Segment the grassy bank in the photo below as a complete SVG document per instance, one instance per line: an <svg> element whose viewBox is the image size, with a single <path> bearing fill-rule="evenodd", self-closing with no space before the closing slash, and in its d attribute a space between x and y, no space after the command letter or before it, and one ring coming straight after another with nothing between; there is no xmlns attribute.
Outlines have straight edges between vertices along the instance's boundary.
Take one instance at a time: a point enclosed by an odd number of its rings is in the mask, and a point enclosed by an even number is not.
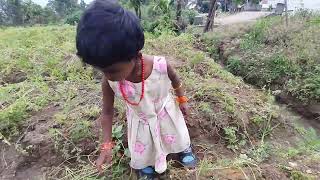
<svg viewBox="0 0 320 180"><path fill-rule="evenodd" d="M319 79L320 75L319 66L319 44L320 40L319 35L319 15L306 12L300 12L290 18L288 27L285 26L283 19L276 17L268 18L260 20L247 30L234 37L228 36L229 39L219 39L218 43L211 43L216 41L216 35L212 34L205 35L203 38L208 50L214 55L219 57L229 71L238 76L242 76L244 80L261 88L271 89L288 103L305 106L306 110L305 114L314 114L308 117L316 117L320 114L318 107L320 100L320 83ZM216 51L210 51L212 49Z"/></svg>

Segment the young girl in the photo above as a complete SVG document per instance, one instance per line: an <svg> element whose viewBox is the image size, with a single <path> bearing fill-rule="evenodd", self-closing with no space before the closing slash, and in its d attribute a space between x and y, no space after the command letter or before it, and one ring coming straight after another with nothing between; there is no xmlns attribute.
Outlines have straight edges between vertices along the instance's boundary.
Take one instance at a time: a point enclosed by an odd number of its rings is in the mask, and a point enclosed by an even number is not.
<svg viewBox="0 0 320 180"><path fill-rule="evenodd" d="M152 56L143 55L140 51L144 45L144 35L138 18L132 13L125 10L115 2L106 0L97 0L91 4L85 12L78 25L77 31L76 44L79 56L84 62L89 64L102 71L104 75L102 82L103 102L102 113L100 117L103 133L103 142L101 146L101 152L96 164L100 170L103 163L110 162L112 153L112 120L114 113L114 98L115 96L121 99L126 103L127 115L128 137L128 145L131 157L130 167L138 170L138 176L152 179L155 173L162 173L167 169L166 156L171 153L178 153L182 164L188 167L196 167L196 159L191 150L190 139L188 131L183 115L188 115L189 111L187 103L187 98L184 96L183 85L176 73L164 57ZM171 94L171 88L175 91L176 97Z"/></svg>

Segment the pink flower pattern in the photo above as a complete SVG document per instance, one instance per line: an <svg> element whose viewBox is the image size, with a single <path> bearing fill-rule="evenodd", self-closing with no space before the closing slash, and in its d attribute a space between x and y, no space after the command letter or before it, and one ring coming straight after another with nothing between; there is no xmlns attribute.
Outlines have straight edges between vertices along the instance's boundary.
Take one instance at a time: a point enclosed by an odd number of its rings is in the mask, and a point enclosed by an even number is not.
<svg viewBox="0 0 320 180"><path fill-rule="evenodd" d="M176 142L176 136L174 135L164 135L163 137L165 142L168 144L172 145L173 144Z"/></svg>
<svg viewBox="0 0 320 180"><path fill-rule="evenodd" d="M141 112L140 114L139 112L139 116L140 120L144 123L142 124L148 125L149 123L148 124L148 119L145 113Z"/></svg>
<svg viewBox="0 0 320 180"><path fill-rule="evenodd" d="M157 160L156 163L155 167L156 166L158 167L161 166L166 160L166 156L164 154L160 154L160 155Z"/></svg>
<svg viewBox="0 0 320 180"><path fill-rule="evenodd" d="M158 118L162 120L163 120L164 118L165 120L168 115L167 111L166 111L164 107L159 113L158 116Z"/></svg>
<svg viewBox="0 0 320 180"><path fill-rule="evenodd" d="M156 61L154 65L156 70L160 72L162 74L167 73L167 65L165 59L161 58L160 58L157 60Z"/></svg>
<svg viewBox="0 0 320 180"><path fill-rule="evenodd" d="M142 155L145 150L145 145L142 143L138 141L135 143L134 150L134 152L138 154Z"/></svg>
<svg viewBox="0 0 320 180"><path fill-rule="evenodd" d="M156 122L155 133L156 137L160 136L160 125L159 121Z"/></svg>

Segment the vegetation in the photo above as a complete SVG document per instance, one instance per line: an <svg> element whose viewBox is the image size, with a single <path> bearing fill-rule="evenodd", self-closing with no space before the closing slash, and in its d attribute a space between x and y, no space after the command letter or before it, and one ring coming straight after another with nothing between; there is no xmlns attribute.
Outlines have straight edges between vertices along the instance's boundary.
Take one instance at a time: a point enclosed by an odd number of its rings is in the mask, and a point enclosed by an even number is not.
<svg viewBox="0 0 320 180"><path fill-rule="evenodd" d="M299 103L306 106L305 114L309 117L316 117L320 114L313 108L320 102L319 63L318 57L320 50L317 45L320 40L316 34L319 33L318 15L307 11L301 11L290 18L290 25L286 27L281 18L268 18L258 21L253 27L244 29L243 33L233 35L231 39L226 40L217 36L206 35L203 39L204 44L208 47L207 49L214 57L219 58L225 64L227 69L235 75L243 77L244 80L261 88L270 89L286 102L288 101L293 104Z"/></svg>
<svg viewBox="0 0 320 180"><path fill-rule="evenodd" d="M320 145L317 129L302 126L299 122L304 122L300 117L276 104L274 98L266 88L280 89L305 102L318 99L317 86L318 45L319 17L305 12L295 16L290 21L293 25L288 29L281 25L281 19L277 18L265 19L249 26L248 24L221 28L217 28L201 37L201 42L192 34L179 32L176 3L167 1L139 1L142 24L147 28L145 49L143 53L166 56L171 63L179 72L186 87L192 111L191 116L187 121L195 150L199 159L199 166L194 172L175 167L174 159L169 161L170 179L191 179L195 176L204 179L224 179L232 177L236 179L257 179L277 177L295 179L316 179L320 177L318 168ZM6 144L0 144L3 153L16 152L17 159L6 159L7 164L17 163L20 167L0 165L6 168L5 172L0 171L1 175L12 170L18 174L33 168L50 179L118 179L131 178L134 172L128 167L129 159L126 138L125 110L122 102L116 101L114 126L112 132L116 146L113 152L113 165L105 165L105 177L100 177L94 165L101 136L97 119L101 110L101 74L91 67L84 66L75 54L75 27L70 25L49 26L17 27L5 27L0 30L0 110L0 139ZM52 18L61 23L75 24L85 5L72 5L76 10L69 11L56 1L50 1L46 8L55 9ZM192 21L197 11L183 9L182 3L181 21ZM19 18L10 17L5 25L23 25L37 23L33 18L21 24L16 24ZM246 84L243 80L256 84L264 89L258 89ZM121 1L127 7L133 7L133 2ZM217 63L219 59L224 61L225 67ZM232 75L239 75L243 78Z"/></svg>

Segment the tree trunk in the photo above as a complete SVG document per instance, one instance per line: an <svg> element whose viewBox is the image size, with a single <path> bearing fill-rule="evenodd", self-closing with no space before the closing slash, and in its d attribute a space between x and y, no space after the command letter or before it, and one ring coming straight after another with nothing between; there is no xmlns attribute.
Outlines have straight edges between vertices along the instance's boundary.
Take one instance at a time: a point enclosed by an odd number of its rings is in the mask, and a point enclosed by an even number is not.
<svg viewBox="0 0 320 180"><path fill-rule="evenodd" d="M142 17L141 12L141 7L139 7L139 11L138 16L141 21L141 15Z"/></svg>
<svg viewBox="0 0 320 180"><path fill-rule="evenodd" d="M177 8L176 15L176 19L179 25L180 23L181 25L181 21L182 7L182 0L177 0Z"/></svg>
<svg viewBox="0 0 320 180"><path fill-rule="evenodd" d="M136 15L140 18L138 19L141 19L141 7L140 6L135 8L134 7Z"/></svg>
<svg viewBox="0 0 320 180"><path fill-rule="evenodd" d="M204 31L205 33L212 30L213 28L215 15L216 9L217 0L211 0L211 4L210 7L207 21L205 25Z"/></svg>

